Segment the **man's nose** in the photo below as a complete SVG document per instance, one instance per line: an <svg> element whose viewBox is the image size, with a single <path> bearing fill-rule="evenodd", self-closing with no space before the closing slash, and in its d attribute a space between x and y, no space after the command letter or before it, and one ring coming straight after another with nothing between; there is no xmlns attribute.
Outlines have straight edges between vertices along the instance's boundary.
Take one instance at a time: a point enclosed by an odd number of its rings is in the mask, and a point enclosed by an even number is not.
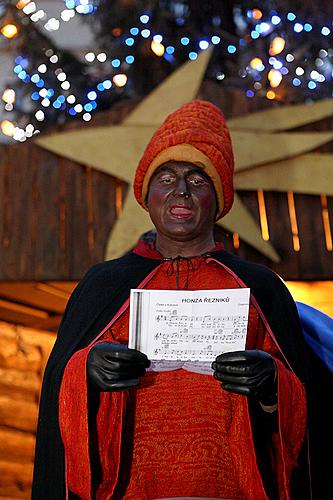
<svg viewBox="0 0 333 500"><path fill-rule="evenodd" d="M186 197L190 196L190 193L188 184L185 178L180 178L177 183L175 187L174 194L180 196Z"/></svg>

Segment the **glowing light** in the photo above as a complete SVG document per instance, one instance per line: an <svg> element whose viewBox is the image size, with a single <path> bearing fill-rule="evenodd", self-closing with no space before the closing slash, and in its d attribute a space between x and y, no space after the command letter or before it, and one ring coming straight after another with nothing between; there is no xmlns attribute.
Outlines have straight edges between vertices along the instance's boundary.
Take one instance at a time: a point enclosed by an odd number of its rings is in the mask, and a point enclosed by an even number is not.
<svg viewBox="0 0 333 500"><path fill-rule="evenodd" d="M149 16L147 15L141 15L140 18L141 23L145 24L149 22Z"/></svg>
<svg viewBox="0 0 333 500"><path fill-rule="evenodd" d="M195 51L191 52L190 52L188 56L190 60L196 60L198 56L197 52L193 52Z"/></svg>
<svg viewBox="0 0 333 500"><path fill-rule="evenodd" d="M260 35L257 31L253 30L252 32L251 30L251 38L255 39L259 38Z"/></svg>
<svg viewBox="0 0 333 500"><path fill-rule="evenodd" d="M250 66L254 69L258 71L262 71L264 68L263 62L260 58L256 57L250 61Z"/></svg>
<svg viewBox="0 0 333 500"><path fill-rule="evenodd" d="M82 117L84 121L90 121L91 119L91 114L89 113L84 113Z"/></svg>
<svg viewBox="0 0 333 500"><path fill-rule="evenodd" d="M57 75L57 79L62 82L66 80L67 77L65 72L61 72Z"/></svg>
<svg viewBox="0 0 333 500"><path fill-rule="evenodd" d="M275 15L273 15L271 19L272 24L277 25L281 22L281 18L279 16Z"/></svg>
<svg viewBox="0 0 333 500"><path fill-rule="evenodd" d="M18 29L16 25L11 23L8 23L1 28L1 32L6 38L11 39L15 37L18 33Z"/></svg>
<svg viewBox="0 0 333 500"><path fill-rule="evenodd" d="M62 103L59 101L57 100L52 103L54 104L52 104L55 109L59 109L61 107Z"/></svg>
<svg viewBox="0 0 333 500"><path fill-rule="evenodd" d="M308 86L308 87L310 90L314 90L317 86L315 82L313 81L309 81Z"/></svg>
<svg viewBox="0 0 333 500"><path fill-rule="evenodd" d="M139 29L137 27L133 27L130 29L130 33L134 36L135 36L139 33Z"/></svg>
<svg viewBox="0 0 333 500"><path fill-rule="evenodd" d="M113 83L118 87L122 87L126 85L127 81L127 75L123 74L118 74L113 77Z"/></svg>
<svg viewBox="0 0 333 500"><path fill-rule="evenodd" d="M37 22L45 17L46 17L45 11L41 9L42 10L39 10L33 14L32 14L30 18L33 22ZM50 27L46 28L49 29L49 28Z"/></svg>
<svg viewBox="0 0 333 500"><path fill-rule="evenodd" d="M35 2L30 2L22 9L25 14L28 15L32 14L36 10L36 6Z"/></svg>
<svg viewBox="0 0 333 500"><path fill-rule="evenodd" d="M60 23L58 19L54 18L50 18L44 26L46 30L51 31L55 31L59 29L60 25Z"/></svg>
<svg viewBox="0 0 333 500"><path fill-rule="evenodd" d="M300 86L301 84L301 80L297 78L294 78L292 81L293 85L296 86Z"/></svg>
<svg viewBox="0 0 333 500"><path fill-rule="evenodd" d="M5 120L1 122L1 129L3 134L10 137L13 137L15 127L13 123L8 120Z"/></svg>
<svg viewBox="0 0 333 500"><path fill-rule="evenodd" d="M38 92L33 92L31 96L32 100L36 100L35 101L39 100L40 97Z"/></svg>
<svg viewBox="0 0 333 500"><path fill-rule="evenodd" d="M209 42L205 40L201 40L199 43L199 46L201 50L206 50L209 46Z"/></svg>
<svg viewBox="0 0 333 500"><path fill-rule="evenodd" d="M125 57L125 60L127 64L131 64L133 63L135 59L134 56L130 55L129 55Z"/></svg>
<svg viewBox="0 0 333 500"><path fill-rule="evenodd" d="M221 40L219 36L212 36L211 38L211 42L215 45L219 44Z"/></svg>
<svg viewBox="0 0 333 500"><path fill-rule="evenodd" d="M254 92L251 90L247 90L246 93L247 97L254 97Z"/></svg>
<svg viewBox="0 0 333 500"><path fill-rule="evenodd" d="M227 48L228 53L233 54L236 52L237 48L233 45L229 45Z"/></svg>
<svg viewBox="0 0 333 500"><path fill-rule="evenodd" d="M141 36L144 38L148 38L150 35L150 31L149 29L145 29L141 31Z"/></svg>
<svg viewBox="0 0 333 500"><path fill-rule="evenodd" d="M67 81L62 82L61 84L61 88L64 90L68 90L70 89L70 85L69 81L65 80Z"/></svg>
<svg viewBox="0 0 333 500"><path fill-rule="evenodd" d="M39 91L39 95L44 98L46 97L48 92L46 88L44 88Z"/></svg>
<svg viewBox="0 0 333 500"><path fill-rule="evenodd" d="M111 63L114 68L118 68L121 64L121 61L118 59L113 59Z"/></svg>
<svg viewBox="0 0 333 500"><path fill-rule="evenodd" d="M29 0L20 0L16 3L16 7L19 9L23 9L23 7L24 7L31 1Z"/></svg>
<svg viewBox="0 0 333 500"><path fill-rule="evenodd" d="M292 54L287 54L286 57L286 61L289 62L293 62L295 58L294 57Z"/></svg>
<svg viewBox="0 0 333 500"><path fill-rule="evenodd" d="M287 14L287 19L290 21L294 21L296 19L296 15L294 13L290 12Z"/></svg>
<svg viewBox="0 0 333 500"><path fill-rule="evenodd" d="M104 89L108 90L109 89L112 87L112 82L109 80L105 80L102 84Z"/></svg>
<svg viewBox="0 0 333 500"><path fill-rule="evenodd" d="M129 37L125 39L125 44L128 46L133 46L134 42L134 39L131 37Z"/></svg>
<svg viewBox="0 0 333 500"><path fill-rule="evenodd" d="M268 92L267 90L266 97L270 100L271 100L275 99L276 95L274 91L270 90Z"/></svg>
<svg viewBox="0 0 333 500"><path fill-rule="evenodd" d="M297 33L300 33L302 30L303 32L304 26L300 23L295 23L294 27L294 31Z"/></svg>
<svg viewBox="0 0 333 500"><path fill-rule="evenodd" d="M52 55L49 60L50 60L50 62L54 64L58 62L58 56L56 55Z"/></svg>
<svg viewBox="0 0 333 500"><path fill-rule="evenodd" d="M44 107L48 107L50 104L50 100L46 98L44 98L41 102L42 106Z"/></svg>
<svg viewBox="0 0 333 500"><path fill-rule="evenodd" d="M296 75L298 76L302 76L304 73L304 69L301 67L297 67L295 71Z"/></svg>
<svg viewBox="0 0 333 500"><path fill-rule="evenodd" d="M46 73L47 69L47 66L44 64L40 64L42 65L39 65L37 69L38 71L38 72L42 73Z"/></svg>
<svg viewBox="0 0 333 500"><path fill-rule="evenodd" d="M274 55L276 55L280 53L284 50L285 46L285 40L281 37L275 37L271 43L269 51L269 54L273 56Z"/></svg>
<svg viewBox="0 0 333 500"><path fill-rule="evenodd" d="M268 77L271 87L275 88L279 86L282 80L282 75L280 71L273 69L271 69L268 74Z"/></svg>
<svg viewBox="0 0 333 500"><path fill-rule="evenodd" d="M160 43L158 43L153 40L151 43L151 50L159 57L163 56L165 51L165 47Z"/></svg>
<svg viewBox="0 0 333 500"><path fill-rule="evenodd" d="M156 34L158 35L154 35L153 37L153 41L158 44L161 43L162 43L163 39L163 36Z"/></svg>
<svg viewBox="0 0 333 500"><path fill-rule="evenodd" d="M64 22L68 22L69 20L75 16L75 12L74 9L67 9L61 12L61 17Z"/></svg>
<svg viewBox="0 0 333 500"><path fill-rule="evenodd" d="M310 32L313 28L311 24L307 23L304 25L304 29L306 32Z"/></svg>
<svg viewBox="0 0 333 500"><path fill-rule="evenodd" d="M89 53L85 54L85 59L89 62L93 62L95 59L95 54L92 52L87 52Z"/></svg>
<svg viewBox="0 0 333 500"><path fill-rule="evenodd" d="M225 78L225 74L221 72L218 72L216 75L216 79L219 81L221 81Z"/></svg>
<svg viewBox="0 0 333 500"><path fill-rule="evenodd" d="M38 110L35 114L35 116L38 122L39 121L43 121L45 117L44 112L42 110Z"/></svg>
<svg viewBox="0 0 333 500"><path fill-rule="evenodd" d="M256 8L252 10L252 17L257 20L261 19L263 14L262 13L259 9Z"/></svg>
<svg viewBox="0 0 333 500"><path fill-rule="evenodd" d="M6 89L5 89L2 96L2 100L6 103L9 104L13 104L15 101L15 91L12 89L8 89L10 88Z"/></svg>
<svg viewBox="0 0 333 500"><path fill-rule="evenodd" d="M74 111L75 109L76 113L81 113L83 110L83 106L80 104L78 104L74 106Z"/></svg>
<svg viewBox="0 0 333 500"><path fill-rule="evenodd" d="M95 100L97 97L97 93L94 91L90 91L87 95L88 99L91 100Z"/></svg>
<svg viewBox="0 0 333 500"><path fill-rule="evenodd" d="M325 36L328 36L331 32L331 31L328 27L324 26L321 31L321 34Z"/></svg>
<svg viewBox="0 0 333 500"><path fill-rule="evenodd" d="M84 110L88 112L89 112L93 110L93 105L92 107L91 103L88 103L84 105Z"/></svg>
<svg viewBox="0 0 333 500"><path fill-rule="evenodd" d="M167 46L166 49L166 53L170 55L172 55L174 53L175 49L173 46Z"/></svg>
<svg viewBox="0 0 333 500"><path fill-rule="evenodd" d="M265 22L261 22L263 23L260 23L259 28L259 32L264 34L270 30L271 28L270 24Z"/></svg>
<svg viewBox="0 0 333 500"><path fill-rule="evenodd" d="M97 55L97 59L99 62L103 62L102 63L106 61L107 57L108 56L104 53L100 53Z"/></svg>
<svg viewBox="0 0 333 500"><path fill-rule="evenodd" d="M180 41L182 45L186 46L187 45L189 44L190 40L188 37L182 37Z"/></svg>
<svg viewBox="0 0 333 500"><path fill-rule="evenodd" d="M76 97L72 94L67 97L67 101L69 104L73 104L76 100Z"/></svg>

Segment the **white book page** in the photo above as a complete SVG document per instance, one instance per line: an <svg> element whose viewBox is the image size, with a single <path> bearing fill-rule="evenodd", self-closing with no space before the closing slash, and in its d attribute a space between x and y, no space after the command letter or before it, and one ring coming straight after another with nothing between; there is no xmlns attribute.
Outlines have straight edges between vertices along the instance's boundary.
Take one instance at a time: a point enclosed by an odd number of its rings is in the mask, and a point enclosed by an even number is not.
<svg viewBox="0 0 333 500"><path fill-rule="evenodd" d="M137 289L131 290L130 305L130 324L129 347L137 349L146 354L150 360L162 361L199 361L203 362L212 361L223 352L245 350L249 307L250 289L246 288L238 289L186 291L180 290L173 291L165 290L145 290Z"/></svg>

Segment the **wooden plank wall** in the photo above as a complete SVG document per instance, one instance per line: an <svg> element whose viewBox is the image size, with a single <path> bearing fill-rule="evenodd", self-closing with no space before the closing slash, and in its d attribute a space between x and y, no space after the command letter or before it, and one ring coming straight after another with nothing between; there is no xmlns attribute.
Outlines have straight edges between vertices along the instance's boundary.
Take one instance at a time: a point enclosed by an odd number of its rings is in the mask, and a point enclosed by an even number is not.
<svg viewBox="0 0 333 500"><path fill-rule="evenodd" d="M31 489L36 429L40 386L46 362L55 340L55 334L0 322L0 498L27 499L31 497Z"/></svg>
<svg viewBox="0 0 333 500"><path fill-rule="evenodd" d="M108 175L64 159L39 148L32 143L2 146L0 158L0 280L60 280L78 279L94 263L103 260L106 242L116 216L116 189L126 189L121 183Z"/></svg>

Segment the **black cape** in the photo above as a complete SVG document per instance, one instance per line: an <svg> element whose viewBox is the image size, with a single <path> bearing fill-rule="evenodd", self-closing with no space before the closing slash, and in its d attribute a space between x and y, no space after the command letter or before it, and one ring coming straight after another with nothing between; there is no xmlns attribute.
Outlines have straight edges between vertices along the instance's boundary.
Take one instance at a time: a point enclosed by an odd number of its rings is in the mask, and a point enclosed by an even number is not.
<svg viewBox="0 0 333 500"><path fill-rule="evenodd" d="M58 416L58 398L63 372L71 356L78 350L88 345L108 323L128 298L131 288L136 288L143 279L159 265L160 261L130 253L118 259L97 264L90 269L80 282L69 299L54 347L48 361L43 380L37 432L32 500L65 500L66 496L65 479L64 450L60 435ZM267 320L283 352L295 373L305 386L307 392L310 447L312 475L313 500L333 499L333 486L330 482L332 459L327 462L324 443L329 451L332 443L331 418L325 405L331 394L326 392L333 384L325 367L308 349L304 341L295 304L280 278L266 267L245 261L225 251L215 251L211 255L232 270L251 290ZM322 400L325 411L320 412ZM301 471L305 477L307 473L305 464L305 470Z"/></svg>

